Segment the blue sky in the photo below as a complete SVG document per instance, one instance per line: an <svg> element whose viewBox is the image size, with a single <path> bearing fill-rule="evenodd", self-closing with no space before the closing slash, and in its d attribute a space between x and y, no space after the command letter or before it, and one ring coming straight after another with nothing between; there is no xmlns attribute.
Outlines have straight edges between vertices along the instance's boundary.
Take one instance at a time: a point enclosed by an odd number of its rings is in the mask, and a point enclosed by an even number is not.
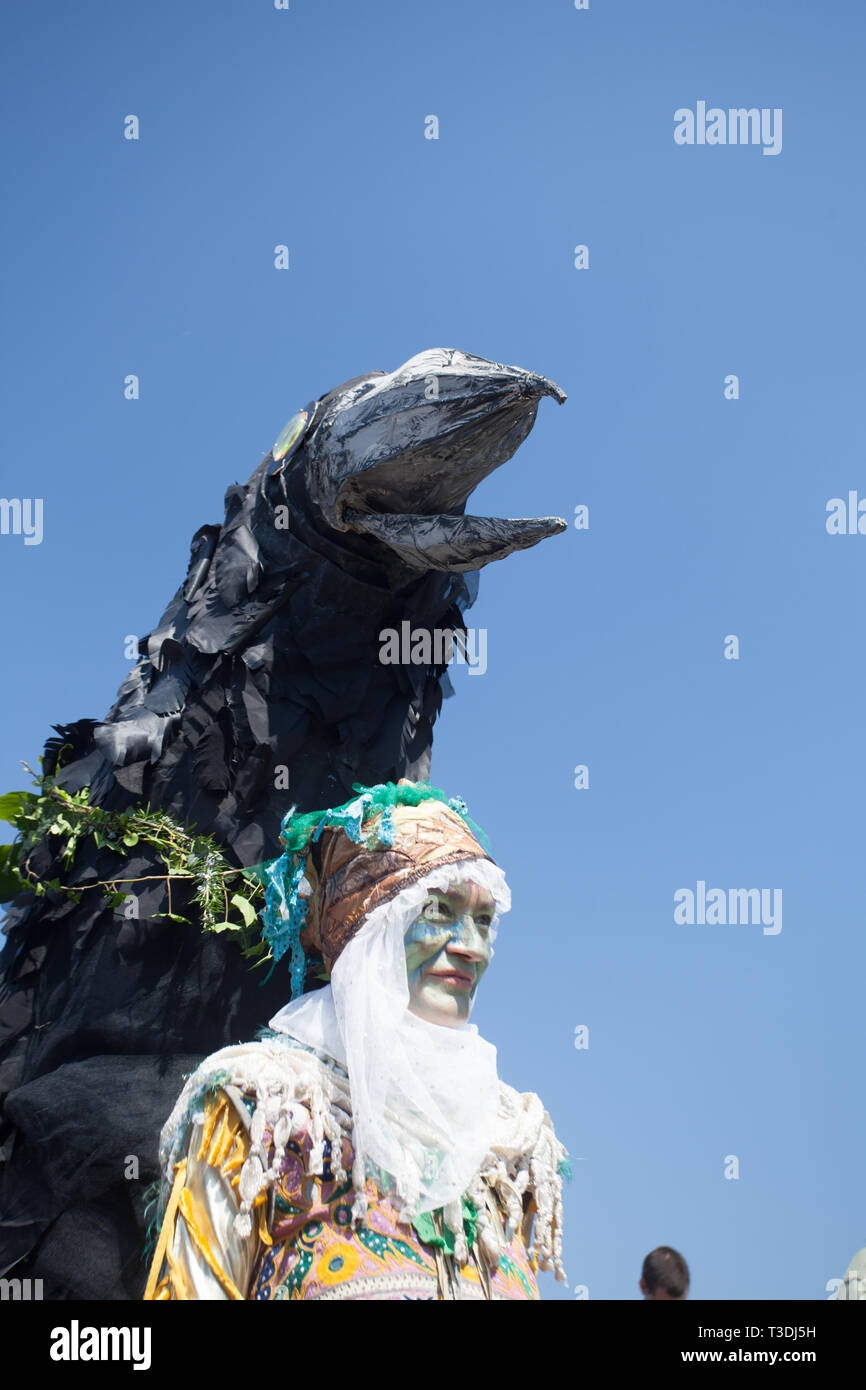
<svg viewBox="0 0 866 1390"><path fill-rule="evenodd" d="M586 503L591 522L485 571L471 623L488 631L487 673L459 671L435 735L433 781L466 797L515 890L474 1018L499 1049L502 1077L541 1094L576 1162L566 1208L567 1292L544 1279L546 1297L635 1298L642 1255L663 1242L686 1254L695 1298L820 1298L866 1239L866 1127L862 1103L864 664L861 596L866 537L827 535L826 501L866 489L863 410L863 9L855 0L589 3L444 0L436 6L294 0L286 13L263 0L25 5L6 5L3 63L4 225L3 496L44 499L43 543L0 535L6 674L3 683L2 789L26 784L18 759L35 762L51 723L104 714L125 674L124 637L150 630L184 573L191 533L221 516L224 487L248 476L294 409L353 374L394 367L424 347L453 346L552 376L570 395L563 409L546 399L530 440L474 497L475 513L571 516ZM782 888L783 928L675 924L672 895L701 879L710 887ZM674 111L707 106L783 109L783 149L675 145ZM290 270L273 269L273 247L289 245ZM140 400L123 399L126 374L140 376ZM127 114L140 117L139 141L122 138ZM740 660L723 658L726 635L739 636ZM575 245L589 246L589 269L573 268ZM589 789L573 788L576 764L589 766ZM423 138L427 115L439 116L439 140ZM578 1024L589 1026L589 1049L572 1046ZM738 1156L740 1178L724 1178L726 1155ZM723 395L728 374L739 376L739 400Z"/></svg>

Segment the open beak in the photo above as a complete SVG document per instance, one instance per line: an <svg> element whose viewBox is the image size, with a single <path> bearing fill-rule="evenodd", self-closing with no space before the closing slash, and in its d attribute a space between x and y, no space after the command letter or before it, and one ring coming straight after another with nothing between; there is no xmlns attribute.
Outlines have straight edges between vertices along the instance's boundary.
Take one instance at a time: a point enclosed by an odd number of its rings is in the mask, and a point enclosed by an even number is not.
<svg viewBox="0 0 866 1390"><path fill-rule="evenodd" d="M306 454L310 492L333 527L365 534L388 546L412 570L472 571L566 529L563 518L505 519L465 515L465 505L475 486L513 455L533 427L540 399L549 395L562 404L566 395L548 378L451 349L435 349L417 355L395 372L365 379L367 384L355 385L353 399L334 403L313 432Z"/></svg>

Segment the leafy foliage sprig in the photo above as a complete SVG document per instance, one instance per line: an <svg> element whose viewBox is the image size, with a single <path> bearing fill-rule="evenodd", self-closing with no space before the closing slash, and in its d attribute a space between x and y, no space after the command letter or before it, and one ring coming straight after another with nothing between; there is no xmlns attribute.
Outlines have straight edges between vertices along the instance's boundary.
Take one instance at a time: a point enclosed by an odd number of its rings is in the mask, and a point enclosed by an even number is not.
<svg viewBox="0 0 866 1390"><path fill-rule="evenodd" d="M128 899L131 884L164 880L167 890L167 911L151 915L189 924L191 919L172 909L172 883L192 884L197 923L204 932L227 933L257 965L272 956L257 932L258 902L264 903L264 887L255 869L242 869L230 863L216 839L179 825L166 812L144 805L113 812L90 802L89 787L70 794L49 775L37 775L24 764L34 777L35 792L16 791L0 796L0 819L12 824L18 833L13 843L0 846L0 902L8 902L26 889L41 897L49 893L63 893L78 903L85 892L102 891L111 907L121 907ZM73 867L79 845L86 837L97 847L127 858L138 845L152 849L165 866L166 873L131 877L114 877L78 884L64 883L60 877L42 878L30 863L36 847L46 842L53 853L53 863L68 871Z"/></svg>

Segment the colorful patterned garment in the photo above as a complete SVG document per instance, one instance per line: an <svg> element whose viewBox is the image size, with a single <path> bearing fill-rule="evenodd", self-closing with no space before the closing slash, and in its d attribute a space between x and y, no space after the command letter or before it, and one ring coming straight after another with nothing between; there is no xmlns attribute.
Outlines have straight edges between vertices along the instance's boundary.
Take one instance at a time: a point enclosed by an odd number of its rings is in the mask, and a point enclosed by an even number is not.
<svg viewBox="0 0 866 1390"><path fill-rule="evenodd" d="M352 1149L348 1114L340 1115L342 1179L336 1178L332 1145L307 1107L293 1101L287 1112L292 1136L285 1140L277 1178L251 1202L252 1234L240 1238L233 1223L240 1209L244 1168L255 1145L257 1088L226 1083L211 1088L200 1109L191 1113L184 1158L177 1162L145 1298L159 1301L176 1299L425 1300L455 1299L536 1300L538 1259L529 1250L536 1207L530 1187L521 1198L522 1221L509 1223L492 1183L479 1186L500 1245L495 1269L478 1239L470 1240L470 1258L460 1269L445 1247L448 1234L436 1212L411 1224L400 1221L395 1205L370 1180L366 1185L367 1209L360 1224L353 1222ZM273 1120L259 1126L261 1154L272 1161L277 1112L272 1106ZM307 1055L306 1066L322 1067Z"/></svg>

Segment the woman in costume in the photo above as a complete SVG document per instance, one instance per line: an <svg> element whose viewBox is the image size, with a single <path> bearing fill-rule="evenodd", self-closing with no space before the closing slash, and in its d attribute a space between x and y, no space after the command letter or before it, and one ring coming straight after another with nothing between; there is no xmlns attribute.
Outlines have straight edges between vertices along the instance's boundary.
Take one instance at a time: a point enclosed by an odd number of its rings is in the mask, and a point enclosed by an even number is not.
<svg viewBox="0 0 866 1390"><path fill-rule="evenodd" d="M264 933L277 960L290 951L293 1000L275 1016L262 1040L213 1053L189 1079L161 1135L161 1227L144 1299L537 1299L536 1272L551 1269L563 1283L561 1182L567 1158L537 1095L517 1093L497 1078L495 1049L467 1022L479 981L490 959L499 915L510 907L510 892L461 803L424 784L403 782L370 788L342 807L300 818L290 811L283 823L284 854L268 866ZM308 975L324 966L331 984L301 995Z"/></svg>

